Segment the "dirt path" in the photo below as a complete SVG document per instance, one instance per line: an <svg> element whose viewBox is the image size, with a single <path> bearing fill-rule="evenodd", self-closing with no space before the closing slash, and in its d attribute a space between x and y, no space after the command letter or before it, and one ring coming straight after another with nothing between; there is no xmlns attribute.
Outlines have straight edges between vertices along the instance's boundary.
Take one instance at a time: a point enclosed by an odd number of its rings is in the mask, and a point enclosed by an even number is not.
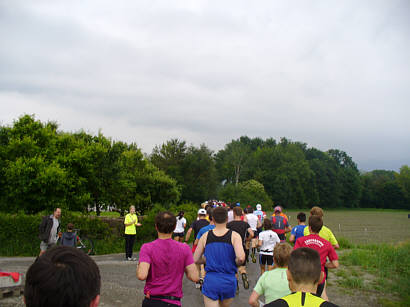
<svg viewBox="0 0 410 307"><path fill-rule="evenodd" d="M144 283L135 278L136 262L127 262L123 260L123 254L111 254L113 255L92 256L100 268L102 278L101 301L100 306L115 307L119 306L123 307L140 306L143 299L143 291ZM377 303L377 296L360 292L353 293L351 290L347 295L345 290L337 286L335 281L336 276L331 273L329 277L330 285L328 288L328 294L331 301L340 306L352 307L361 306L379 306ZM259 276L259 265L251 263L248 266L250 285L250 290L244 290L242 284L240 284L240 293L235 299L232 306L249 306L247 302L253 288ZM35 258L29 257L0 258L0 270L7 271L16 271L25 274L28 268L33 262ZM195 288L193 283L184 278L183 285L184 298L182 300L182 306L189 307L200 307L204 306L202 296L199 290ZM0 299L0 307L19 307L24 305L21 297L13 297L15 298Z"/></svg>

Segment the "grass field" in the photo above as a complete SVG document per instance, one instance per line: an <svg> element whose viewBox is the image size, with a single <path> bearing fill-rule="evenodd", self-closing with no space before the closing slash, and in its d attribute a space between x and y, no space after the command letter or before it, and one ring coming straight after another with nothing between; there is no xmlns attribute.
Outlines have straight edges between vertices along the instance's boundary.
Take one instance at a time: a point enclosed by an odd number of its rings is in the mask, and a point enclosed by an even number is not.
<svg viewBox="0 0 410 307"><path fill-rule="evenodd" d="M331 229L337 238L345 238L355 244L365 244L394 243L401 242L410 240L410 221L407 211L377 210L367 210L354 209L350 210L325 210L324 220L324 224ZM292 227L298 224L296 217L299 212L305 212L308 218L309 214L309 210L303 209L301 210L286 210L284 211L288 216Z"/></svg>

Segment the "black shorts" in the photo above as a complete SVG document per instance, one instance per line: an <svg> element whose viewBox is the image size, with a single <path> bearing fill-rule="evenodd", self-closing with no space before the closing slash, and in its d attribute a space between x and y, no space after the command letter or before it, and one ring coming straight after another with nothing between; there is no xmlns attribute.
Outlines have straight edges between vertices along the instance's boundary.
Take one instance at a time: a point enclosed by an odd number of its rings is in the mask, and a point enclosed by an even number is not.
<svg viewBox="0 0 410 307"><path fill-rule="evenodd" d="M271 255L267 255L261 254L260 253L259 258L260 265L266 265L266 264L270 266L272 266L274 262L273 260L273 256Z"/></svg>
<svg viewBox="0 0 410 307"><path fill-rule="evenodd" d="M282 241L286 240L286 238L285 234L278 234L279 239Z"/></svg>
<svg viewBox="0 0 410 307"><path fill-rule="evenodd" d="M173 236L184 237L184 232L176 233L175 231L173 234L175 235Z"/></svg>
<svg viewBox="0 0 410 307"><path fill-rule="evenodd" d="M175 307L180 307L179 305L168 303L161 300L155 299L150 299L144 298L144 300L142 304L142 307L172 307L177 306Z"/></svg>

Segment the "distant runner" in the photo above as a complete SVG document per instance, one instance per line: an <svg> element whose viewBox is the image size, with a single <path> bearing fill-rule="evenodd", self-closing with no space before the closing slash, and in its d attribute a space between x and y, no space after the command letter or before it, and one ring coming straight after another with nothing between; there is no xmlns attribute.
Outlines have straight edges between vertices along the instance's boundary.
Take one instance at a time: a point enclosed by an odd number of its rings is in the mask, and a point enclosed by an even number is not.
<svg viewBox="0 0 410 307"><path fill-rule="evenodd" d="M285 233L290 232L291 230L288 221L285 217L281 216L281 207L277 206L274 209L274 215L272 218L272 230L276 232L280 238L281 242L285 242L286 238Z"/></svg>

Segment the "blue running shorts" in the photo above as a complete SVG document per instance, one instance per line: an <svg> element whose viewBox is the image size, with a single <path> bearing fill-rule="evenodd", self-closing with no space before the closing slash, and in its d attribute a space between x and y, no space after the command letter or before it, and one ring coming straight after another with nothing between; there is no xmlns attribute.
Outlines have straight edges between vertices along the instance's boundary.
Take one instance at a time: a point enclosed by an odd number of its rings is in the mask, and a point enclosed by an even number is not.
<svg viewBox="0 0 410 307"><path fill-rule="evenodd" d="M235 297L236 290L237 286L237 280L235 275L227 274L223 273L207 272L205 277L204 282L202 289L202 293L209 298L213 300L223 300Z"/></svg>

